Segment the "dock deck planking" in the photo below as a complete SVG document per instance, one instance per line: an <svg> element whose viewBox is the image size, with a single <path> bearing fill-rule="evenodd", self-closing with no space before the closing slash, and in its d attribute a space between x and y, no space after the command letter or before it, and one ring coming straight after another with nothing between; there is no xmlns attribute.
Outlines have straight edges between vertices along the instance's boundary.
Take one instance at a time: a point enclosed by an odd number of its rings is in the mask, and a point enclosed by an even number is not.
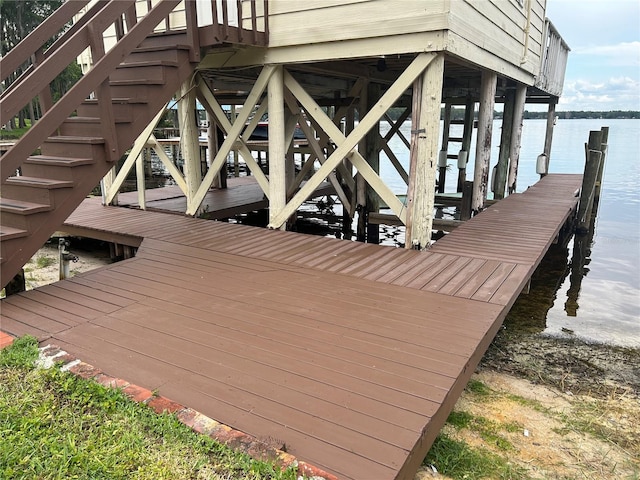
<svg viewBox="0 0 640 480"><path fill-rule="evenodd" d="M2 300L1 330L16 334L34 333L42 342L50 341L112 375L132 381L256 437L285 445L289 452L342 478L407 478L413 474L510 308L575 205L581 176L550 175L524 193L507 197L435 243L427 253L195 219L171 214L101 206L97 200L87 199L62 227L83 235L121 238L140 246L136 257L36 290Z"/></svg>

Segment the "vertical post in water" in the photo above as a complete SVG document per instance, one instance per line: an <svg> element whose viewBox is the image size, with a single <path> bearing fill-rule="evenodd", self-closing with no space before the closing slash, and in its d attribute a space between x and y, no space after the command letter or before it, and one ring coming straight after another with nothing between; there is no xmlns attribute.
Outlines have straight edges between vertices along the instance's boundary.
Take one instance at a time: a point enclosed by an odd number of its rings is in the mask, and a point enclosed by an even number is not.
<svg viewBox="0 0 640 480"><path fill-rule="evenodd" d="M588 232L591 218L591 213L593 206L595 191L595 187L601 162L602 153L599 149L601 144L602 132L598 131L591 131L589 137L589 141L586 147L586 160L577 217L577 230L580 234Z"/></svg>
<svg viewBox="0 0 640 480"><path fill-rule="evenodd" d="M606 157L608 146L608 141L609 127L601 127L601 141L599 150L600 150L602 154L600 166L598 171L595 189L595 195L594 200L596 209L599 201L604 170L604 165Z"/></svg>

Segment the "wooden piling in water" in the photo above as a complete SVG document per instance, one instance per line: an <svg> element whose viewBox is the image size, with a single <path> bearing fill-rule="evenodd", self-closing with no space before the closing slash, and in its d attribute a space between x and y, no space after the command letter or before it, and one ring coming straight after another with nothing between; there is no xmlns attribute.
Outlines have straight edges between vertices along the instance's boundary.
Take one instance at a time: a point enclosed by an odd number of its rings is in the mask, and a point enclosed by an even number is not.
<svg viewBox="0 0 640 480"><path fill-rule="evenodd" d="M594 204L596 184L602 161L602 153L601 149L602 139L602 131L590 131L589 140L585 146L586 150L586 159L577 218L577 231L583 233L588 231L591 219L591 214Z"/></svg>

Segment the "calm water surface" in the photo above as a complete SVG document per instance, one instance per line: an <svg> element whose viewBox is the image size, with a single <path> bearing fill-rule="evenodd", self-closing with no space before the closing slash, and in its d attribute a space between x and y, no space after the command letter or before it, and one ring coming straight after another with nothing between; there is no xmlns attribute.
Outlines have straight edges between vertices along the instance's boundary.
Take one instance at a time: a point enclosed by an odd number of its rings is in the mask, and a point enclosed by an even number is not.
<svg viewBox="0 0 640 480"><path fill-rule="evenodd" d="M567 247L553 248L534 278L530 295L522 296L505 322L506 328L518 328L524 325L530 329L556 335L574 335L589 341L604 342L640 348L640 120L558 120L555 128L549 173L583 173L585 159L584 146L590 130L599 130L604 126L609 126L609 144L600 203L593 237L573 239ZM517 190L521 192L538 180L535 170L536 157L543 151L546 120L525 120ZM381 161L381 175L396 193L406 193L406 187L388 161ZM501 122L494 122L492 165L497 161ZM457 172L454 165L454 172L447 177L446 191L454 191ZM399 139L392 142L394 151L403 151ZM402 129L407 138L411 127L408 123ZM408 152L399 159L408 165ZM460 145L453 145L450 153L456 153ZM526 235L527 225L522 225L522 234ZM468 180L472 180L472 172L468 172ZM459 135L453 126L452 135Z"/></svg>

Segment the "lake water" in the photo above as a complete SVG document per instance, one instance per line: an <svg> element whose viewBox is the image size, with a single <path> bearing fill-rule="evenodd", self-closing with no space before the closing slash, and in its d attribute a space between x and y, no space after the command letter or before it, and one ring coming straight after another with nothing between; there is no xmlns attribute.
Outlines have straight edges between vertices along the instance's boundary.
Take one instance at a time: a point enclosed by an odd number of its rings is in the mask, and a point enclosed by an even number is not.
<svg viewBox="0 0 640 480"><path fill-rule="evenodd" d="M505 322L506 328L516 328L523 324L531 329L554 335L576 336L589 341L603 342L632 347L640 347L640 120L576 120L559 120L555 126L549 173L583 173L585 159L584 146L590 130L599 130L604 126L609 126L609 141L600 203L593 236L571 241L567 247L554 247L533 279L530 295L522 296ZM539 177L535 172L536 157L543 151L546 120L525 120L517 185L519 193L537 181ZM406 193L406 186L388 161L381 161L381 175L395 193ZM494 147L492 153L492 165L497 161L501 121L495 121L493 129ZM446 183L446 191L455 191L457 172L455 165ZM401 141L393 140L392 149L404 152ZM401 129L408 139L410 124L406 123ZM399 159L408 165L408 151ZM526 236L526 225L522 225L522 234ZM456 144L451 153L456 153L459 148ZM472 180L472 172L468 172L468 180ZM453 126L452 135L459 135Z"/></svg>

